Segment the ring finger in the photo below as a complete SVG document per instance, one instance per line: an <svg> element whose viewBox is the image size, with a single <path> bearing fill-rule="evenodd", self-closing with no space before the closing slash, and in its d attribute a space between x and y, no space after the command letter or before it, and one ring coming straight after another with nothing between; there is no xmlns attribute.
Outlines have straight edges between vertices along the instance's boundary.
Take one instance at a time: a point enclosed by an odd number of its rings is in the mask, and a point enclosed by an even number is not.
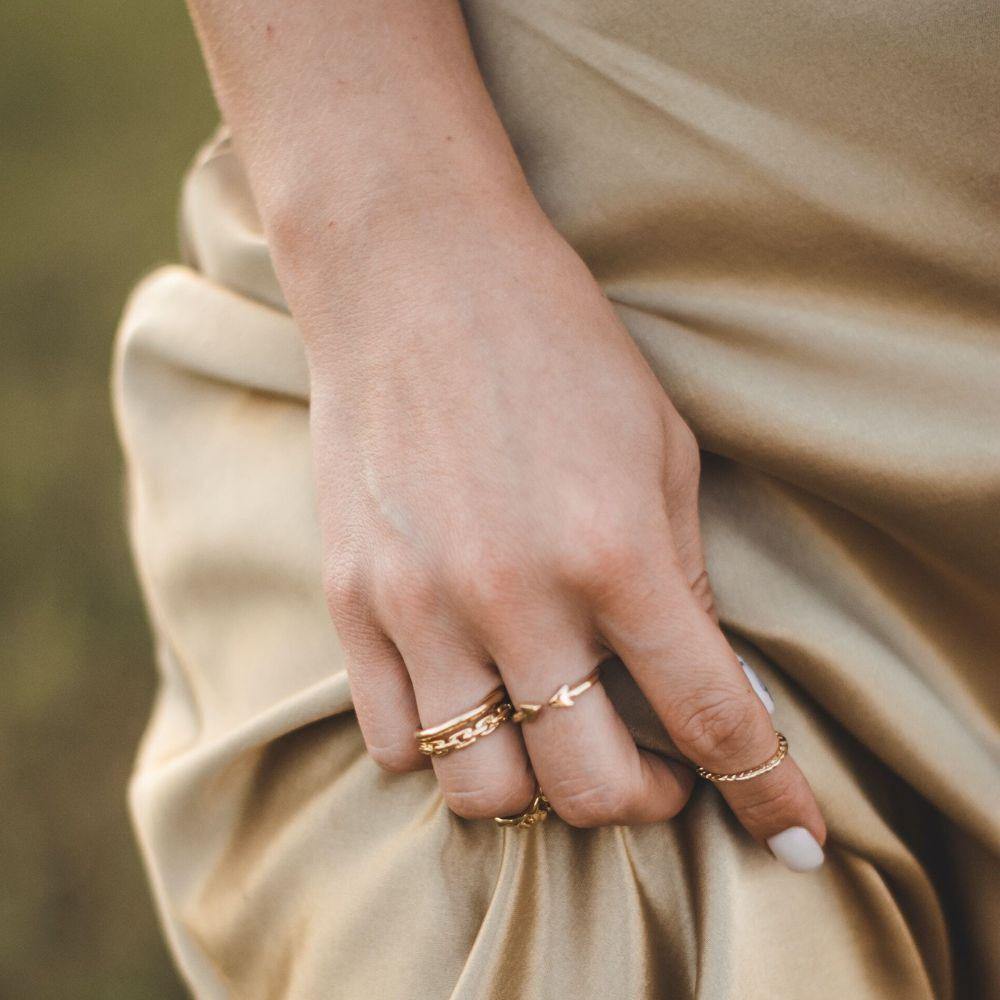
<svg viewBox="0 0 1000 1000"><path fill-rule="evenodd" d="M481 819L517 814L528 806L534 795L535 781L521 736L516 726L506 721L468 745L431 759L447 805L457 814L468 819ZM412 681L422 728L433 727L459 716L483 702L503 682L488 655L472 641L396 640Z"/></svg>

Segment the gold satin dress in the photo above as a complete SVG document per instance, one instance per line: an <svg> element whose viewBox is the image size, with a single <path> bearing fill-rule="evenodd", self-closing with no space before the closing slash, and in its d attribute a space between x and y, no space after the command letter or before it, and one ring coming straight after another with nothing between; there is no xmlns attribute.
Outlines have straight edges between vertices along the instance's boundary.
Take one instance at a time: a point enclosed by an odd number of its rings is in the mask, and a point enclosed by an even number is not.
<svg viewBox="0 0 1000 1000"><path fill-rule="evenodd" d="M1000 650L1000 151L1000 11L994 3L797 3L790 0L467 0L464 7L483 74L541 205L592 270L705 451L702 503L707 560L724 625L734 645L768 682L777 716L830 824L826 866L807 876L786 871L745 834L706 782L672 823L581 831L553 819L530 832L461 820L447 810L430 771L391 777L366 756L320 582L320 551L309 445L307 368L239 162L223 129L204 147L185 178L182 204L183 264L159 268L136 288L119 327L113 399L127 461L131 537L156 639L161 686L130 789L131 808L162 920L178 965L198 998L394 1000L748 1000L997 997L1000 830L997 655ZM663 749L664 736L619 670L615 699L641 744Z"/></svg>

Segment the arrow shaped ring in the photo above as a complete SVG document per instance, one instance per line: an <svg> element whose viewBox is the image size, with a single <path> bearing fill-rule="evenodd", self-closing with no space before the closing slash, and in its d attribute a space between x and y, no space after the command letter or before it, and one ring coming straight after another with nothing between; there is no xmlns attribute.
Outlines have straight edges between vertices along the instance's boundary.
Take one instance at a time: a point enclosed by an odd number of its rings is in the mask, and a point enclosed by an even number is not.
<svg viewBox="0 0 1000 1000"><path fill-rule="evenodd" d="M560 708L572 707L578 697L597 684L600 676L600 663L585 677L572 685L564 683L544 704L524 703L517 705L514 713L511 718L516 722L529 722L535 719L545 707Z"/></svg>

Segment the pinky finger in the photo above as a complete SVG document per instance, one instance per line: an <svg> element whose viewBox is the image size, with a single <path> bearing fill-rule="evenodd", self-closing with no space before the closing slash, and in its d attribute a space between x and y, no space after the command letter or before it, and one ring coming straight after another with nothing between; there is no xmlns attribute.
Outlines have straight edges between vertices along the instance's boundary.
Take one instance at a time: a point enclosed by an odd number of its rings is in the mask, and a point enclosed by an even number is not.
<svg viewBox="0 0 1000 1000"><path fill-rule="evenodd" d="M417 707L411 682L402 658L394 643L380 630L374 627L361 639L356 637L347 650L347 670L355 711L368 752L380 767L392 773L402 773L430 767L429 759L418 751L414 735L419 726Z"/></svg>

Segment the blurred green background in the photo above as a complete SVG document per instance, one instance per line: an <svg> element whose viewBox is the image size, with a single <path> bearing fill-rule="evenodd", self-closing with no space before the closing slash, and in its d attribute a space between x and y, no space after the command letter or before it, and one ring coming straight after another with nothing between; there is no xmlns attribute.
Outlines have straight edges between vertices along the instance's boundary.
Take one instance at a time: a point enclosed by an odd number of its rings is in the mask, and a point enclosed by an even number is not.
<svg viewBox="0 0 1000 1000"><path fill-rule="evenodd" d="M163 947L128 820L124 793L133 755L150 707L155 677L150 643L122 526L121 467L109 409L108 375L113 329L131 285L155 264L176 257L175 217L180 174L217 119L183 0L130 3L107 0L4 0L0 5L0 394L4 431L0 445L3 674L0 708L0 996L6 998L160 998L185 996Z"/></svg>

